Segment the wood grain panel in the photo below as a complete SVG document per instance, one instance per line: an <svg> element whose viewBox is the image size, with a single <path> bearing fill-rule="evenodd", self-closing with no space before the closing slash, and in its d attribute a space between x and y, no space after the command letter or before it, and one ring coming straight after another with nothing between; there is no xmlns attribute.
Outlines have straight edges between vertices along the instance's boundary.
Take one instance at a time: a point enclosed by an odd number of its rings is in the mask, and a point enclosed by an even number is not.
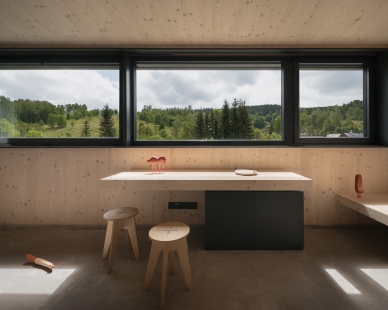
<svg viewBox="0 0 388 310"><path fill-rule="evenodd" d="M165 221L180 221L190 224L204 224L204 191L158 191L146 192L123 187L100 190L99 180L110 175L129 170L151 170L145 160L153 156L166 155L166 170L233 170L239 168L263 170L280 169L297 173L314 180L311 192L305 192L305 225L338 225L375 224L376 222L348 208L335 204L335 192L354 194L354 176L358 173L363 175L365 193L388 193L388 148L255 148L241 148L6 148L0 149L0 221L1 225L14 224L38 224L69 225L82 224L87 225L106 224L102 217L105 212L113 208L127 206L139 208L140 212L136 219L136 224L155 224ZM169 201L198 201L198 210L169 210L167 206Z"/></svg>
<svg viewBox="0 0 388 310"><path fill-rule="evenodd" d="M175 1L111 0L107 1L93 0L15 0L11 1L0 1L0 43L0 47L128 47L243 47L345 47L388 47L388 34L386 30L388 23L388 0L270 0L258 0L254 1L238 0L223 1L215 0L179 0Z"/></svg>

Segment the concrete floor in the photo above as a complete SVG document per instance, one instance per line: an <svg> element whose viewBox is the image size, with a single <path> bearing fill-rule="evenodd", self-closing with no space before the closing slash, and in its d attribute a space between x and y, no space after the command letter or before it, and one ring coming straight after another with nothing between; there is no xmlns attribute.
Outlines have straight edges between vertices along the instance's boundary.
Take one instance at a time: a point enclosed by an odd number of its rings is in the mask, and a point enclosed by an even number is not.
<svg viewBox="0 0 388 310"><path fill-rule="evenodd" d="M331 309L388 309L388 290L360 269L380 269L382 281L388 282L388 229L381 228L365 229L305 229L305 248L301 251L204 251L204 227L192 228L188 239L190 260L193 277L194 291L187 291L180 267L176 267L176 275L168 275L166 309L231 309ZM101 260L105 229L51 228L4 228L0 228L0 309L67 309L158 309L160 300L161 256L149 291L143 291L142 287L151 244L148 238L148 228L137 228L142 261L136 262L132 253L127 250L124 232L120 233L113 273L106 275L107 261ZM25 258L27 252L54 262L55 267L51 274L28 263ZM347 294L324 269L335 269L358 290L360 294Z"/></svg>

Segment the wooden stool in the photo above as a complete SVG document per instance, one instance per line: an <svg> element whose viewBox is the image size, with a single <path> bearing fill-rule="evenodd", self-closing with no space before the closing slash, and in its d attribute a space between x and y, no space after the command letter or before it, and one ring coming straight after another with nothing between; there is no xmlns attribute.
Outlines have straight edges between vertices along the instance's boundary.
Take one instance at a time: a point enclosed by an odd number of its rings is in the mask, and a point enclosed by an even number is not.
<svg viewBox="0 0 388 310"><path fill-rule="evenodd" d="M129 250L133 249L136 260L140 262L140 257L137 238L135 222L135 217L139 211L137 208L129 207L124 207L111 210L107 212L103 215L104 219L108 221L106 234L102 258L106 260L110 248L110 252L108 266L108 274L112 271L118 235L121 229L125 229L125 233L128 241L129 246Z"/></svg>
<svg viewBox="0 0 388 310"><path fill-rule="evenodd" d="M190 229L186 224L178 222L166 222L153 227L149 232L149 236L152 241L150 256L147 267L145 280L143 290L149 290L150 285L160 252L163 251L162 281L161 288L161 299L160 308L164 310L165 302L166 283L167 277L168 256L171 251L171 273L174 274L174 269L173 265L174 259L174 251L177 252L180 262L187 287L188 290L193 290L192 280L189 261L187 241L186 237L189 235Z"/></svg>

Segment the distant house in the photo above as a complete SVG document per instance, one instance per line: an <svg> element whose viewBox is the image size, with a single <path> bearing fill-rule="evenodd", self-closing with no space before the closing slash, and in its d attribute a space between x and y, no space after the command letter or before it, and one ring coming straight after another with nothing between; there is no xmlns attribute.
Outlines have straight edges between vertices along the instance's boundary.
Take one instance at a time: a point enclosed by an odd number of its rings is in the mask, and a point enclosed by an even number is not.
<svg viewBox="0 0 388 310"><path fill-rule="evenodd" d="M325 137L328 138L337 138L341 137L348 138L363 138L363 134L361 133L356 133L348 132L350 133L333 134L329 134Z"/></svg>

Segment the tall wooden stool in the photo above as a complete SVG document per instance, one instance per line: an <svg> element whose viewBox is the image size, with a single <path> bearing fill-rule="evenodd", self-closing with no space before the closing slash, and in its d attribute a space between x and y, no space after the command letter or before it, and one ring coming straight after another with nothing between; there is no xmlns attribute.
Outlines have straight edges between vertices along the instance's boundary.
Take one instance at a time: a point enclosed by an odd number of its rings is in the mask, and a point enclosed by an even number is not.
<svg viewBox="0 0 388 310"><path fill-rule="evenodd" d="M171 273L174 274L174 268L173 264L174 260L174 251L176 251L178 255L187 287L188 290L193 290L193 287L188 254L187 237L189 235L190 229L186 224L178 222L166 222L153 227L149 232L149 236L152 241L150 256L147 267L145 280L143 290L148 290L153 276L160 252L163 251L162 281L161 286L161 299L160 308L164 310L165 302L166 283L167 277L168 256L171 252Z"/></svg>
<svg viewBox="0 0 388 310"><path fill-rule="evenodd" d="M133 249L136 260L140 262L140 257L137 238L135 222L135 217L139 211L137 208L129 207L123 207L111 210L107 212L103 215L104 219L108 221L106 234L102 258L106 260L108 252L110 252L109 256L108 269L108 275L112 270L117 242L118 234L121 229L125 229L125 233L129 246L129 250Z"/></svg>

